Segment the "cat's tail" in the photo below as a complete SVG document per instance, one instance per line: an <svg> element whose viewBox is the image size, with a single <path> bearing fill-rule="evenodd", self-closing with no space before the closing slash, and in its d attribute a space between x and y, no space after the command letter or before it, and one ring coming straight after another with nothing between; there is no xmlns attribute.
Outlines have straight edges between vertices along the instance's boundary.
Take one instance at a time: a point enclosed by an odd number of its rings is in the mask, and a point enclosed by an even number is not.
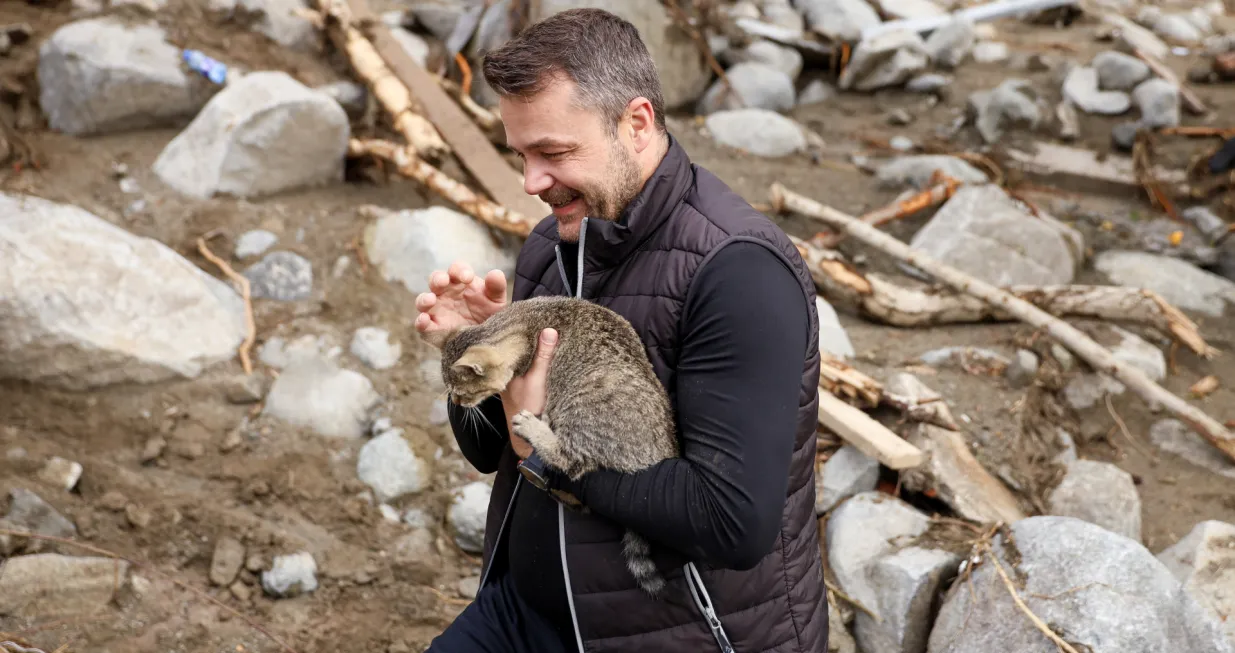
<svg viewBox="0 0 1235 653"><path fill-rule="evenodd" d="M623 552L625 556L628 569L632 574L639 585L645 592L654 597L664 588L666 582L651 557L651 548L649 543L641 536L632 531L627 531L623 538Z"/></svg>

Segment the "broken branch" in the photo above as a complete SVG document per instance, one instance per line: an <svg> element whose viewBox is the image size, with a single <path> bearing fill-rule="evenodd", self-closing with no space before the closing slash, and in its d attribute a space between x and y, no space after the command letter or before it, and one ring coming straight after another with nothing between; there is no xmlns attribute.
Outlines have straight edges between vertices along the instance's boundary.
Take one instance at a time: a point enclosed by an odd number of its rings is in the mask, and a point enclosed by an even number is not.
<svg viewBox="0 0 1235 653"><path fill-rule="evenodd" d="M1160 386L1138 368L1115 359L1110 352L1078 329L1024 300L929 256L853 217L792 192L778 182L771 186L772 204L816 218L903 262L918 268L959 291L1001 308L1022 321L1045 331L1084 360L1097 371L1111 376L1123 383L1150 404L1163 406L1230 458L1235 461L1235 437L1221 424L1194 406Z"/></svg>
<svg viewBox="0 0 1235 653"><path fill-rule="evenodd" d="M842 299L855 305L865 315L890 326L917 327L1021 319L1005 309L972 296L942 288L916 289L902 286L877 273L862 273L846 262L838 252L819 248L801 239L791 236L809 267L816 285L824 296L833 300ZM1055 316L1073 316L1132 322L1152 327L1168 335L1204 358L1211 359L1218 353L1202 337L1196 324L1181 311L1152 290L1114 286L1057 285L1053 286L1011 286L1005 291Z"/></svg>
<svg viewBox="0 0 1235 653"><path fill-rule="evenodd" d="M527 237L536 224L529 219L518 213L482 197L420 158L412 150L387 141L350 139L349 144L349 155L355 157L370 155L392 162L400 174L423 184L470 215L484 223L505 232Z"/></svg>
<svg viewBox="0 0 1235 653"><path fill-rule="evenodd" d="M436 162L451 151L434 125L426 118L414 110L415 104L410 90L391 70L375 47L353 23L352 14L345 0L317 0L322 12L331 19L326 29L336 46L346 54L354 69L391 117L393 126L422 157Z"/></svg>
<svg viewBox="0 0 1235 653"><path fill-rule="evenodd" d="M231 266L216 255L208 248L203 237L198 237L197 242L197 247L202 256L218 267L223 273L238 286L243 299L246 325L246 337L239 348L239 354L244 371L247 375L252 373L252 365L249 353L255 341L256 329L252 303L250 284L247 278L235 272Z"/></svg>

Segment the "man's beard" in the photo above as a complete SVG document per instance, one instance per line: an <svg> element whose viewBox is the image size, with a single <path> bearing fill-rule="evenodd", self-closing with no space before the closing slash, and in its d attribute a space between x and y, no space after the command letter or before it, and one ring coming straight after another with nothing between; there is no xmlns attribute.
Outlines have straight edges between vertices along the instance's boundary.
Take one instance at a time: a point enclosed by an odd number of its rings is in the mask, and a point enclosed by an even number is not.
<svg viewBox="0 0 1235 653"><path fill-rule="evenodd" d="M549 204L561 204L581 195L587 210L586 216L608 221L617 221L625 209L642 189L641 170L633 155L615 142L611 147L609 166L612 172L606 183L582 188L577 190L564 186L556 186L540 194L539 198Z"/></svg>

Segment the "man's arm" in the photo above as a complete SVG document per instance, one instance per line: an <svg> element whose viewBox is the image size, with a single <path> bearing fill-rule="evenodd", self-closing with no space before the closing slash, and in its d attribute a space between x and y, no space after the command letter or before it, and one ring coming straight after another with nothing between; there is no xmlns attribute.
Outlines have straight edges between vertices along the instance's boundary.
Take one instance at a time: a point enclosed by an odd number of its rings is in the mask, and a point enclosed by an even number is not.
<svg viewBox="0 0 1235 653"><path fill-rule="evenodd" d="M448 404L448 414L451 427L462 454L480 473L487 474L497 471L500 458L509 441L509 437L504 409L500 397L494 396L483 401L475 408L470 410L453 404ZM480 411L479 415L468 415L473 411Z"/></svg>
<svg viewBox="0 0 1235 653"><path fill-rule="evenodd" d="M696 287L684 311L684 329L676 379L678 420L684 456L629 475L607 469L591 472L578 482L558 481L593 510L691 557L721 566L740 569L751 568L771 549L779 529L794 438L802 369L808 334L808 310L799 283L780 258L758 243L736 242L716 254L695 279Z"/></svg>

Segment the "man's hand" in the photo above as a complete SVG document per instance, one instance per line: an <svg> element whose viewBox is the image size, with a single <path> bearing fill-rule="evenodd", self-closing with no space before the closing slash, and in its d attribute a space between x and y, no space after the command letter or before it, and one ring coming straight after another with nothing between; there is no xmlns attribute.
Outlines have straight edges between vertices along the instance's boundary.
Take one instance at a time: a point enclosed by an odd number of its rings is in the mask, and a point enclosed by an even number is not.
<svg viewBox="0 0 1235 653"><path fill-rule="evenodd" d="M547 375L550 363L557 345L558 337L556 330L550 328L542 330L531 366L523 376L513 378L501 395L512 446L515 452L523 460L532 454L532 446L527 441L515 434L511 423L513 416L522 410L526 410L539 417L544 411L546 400Z"/></svg>
<svg viewBox="0 0 1235 653"><path fill-rule="evenodd" d="M448 271L436 270L430 275L429 282L430 291L417 296L415 305L419 313L415 321L415 327L425 340L439 348L447 335L458 328L482 323L506 305L507 280L501 270L492 270L483 279L476 276L471 267L461 261L454 261Z"/></svg>

